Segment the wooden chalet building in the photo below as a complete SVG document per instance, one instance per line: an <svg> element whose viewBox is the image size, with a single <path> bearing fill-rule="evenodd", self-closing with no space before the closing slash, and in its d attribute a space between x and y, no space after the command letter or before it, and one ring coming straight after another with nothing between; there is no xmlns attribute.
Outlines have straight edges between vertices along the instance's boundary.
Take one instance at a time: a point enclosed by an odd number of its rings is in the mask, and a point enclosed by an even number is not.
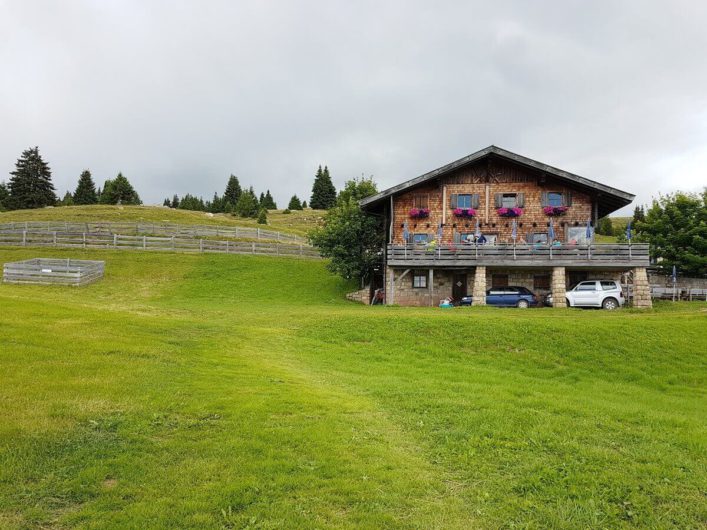
<svg viewBox="0 0 707 530"><path fill-rule="evenodd" d="M619 279L627 272L632 280L636 306L651 306L646 268L649 264L648 246L641 244L595 244L591 235L598 219L632 203L634 195L499 148L492 146L360 201L364 210L383 216L387 230L384 273L383 279L387 303L403 305L437 305L442 298L451 297L456 300L471 294L474 305L484 305L487 288L508 285L525 286L540 296L552 291L556 306L565 306L565 288L585 279ZM477 244L481 233L485 242Z"/></svg>

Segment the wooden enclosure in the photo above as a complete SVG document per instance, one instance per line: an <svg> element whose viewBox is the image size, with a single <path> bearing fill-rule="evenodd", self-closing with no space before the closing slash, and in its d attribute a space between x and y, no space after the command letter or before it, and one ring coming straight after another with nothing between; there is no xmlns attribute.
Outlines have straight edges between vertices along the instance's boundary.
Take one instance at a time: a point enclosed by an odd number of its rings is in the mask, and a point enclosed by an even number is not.
<svg viewBox="0 0 707 530"><path fill-rule="evenodd" d="M96 281L103 277L104 273L105 261L100 261L65 259L36 258L22 261L5 263L3 269L3 282L12 283L82 286Z"/></svg>

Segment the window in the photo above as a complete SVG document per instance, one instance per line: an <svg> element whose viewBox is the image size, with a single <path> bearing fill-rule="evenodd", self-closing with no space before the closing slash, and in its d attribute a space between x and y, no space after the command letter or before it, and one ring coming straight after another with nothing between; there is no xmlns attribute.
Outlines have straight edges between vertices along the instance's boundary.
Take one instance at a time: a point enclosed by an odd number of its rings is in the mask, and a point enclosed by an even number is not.
<svg viewBox="0 0 707 530"><path fill-rule="evenodd" d="M578 291L596 291L596 282L592 281L590 282L583 282L579 284L578 285L575 290Z"/></svg>
<svg viewBox="0 0 707 530"><path fill-rule="evenodd" d="M508 274L492 274L492 288L504 287L508 286Z"/></svg>
<svg viewBox="0 0 707 530"><path fill-rule="evenodd" d="M472 207L472 194L458 194L457 197L457 208L467 209Z"/></svg>
<svg viewBox="0 0 707 530"><path fill-rule="evenodd" d="M473 243L474 241L474 233L470 232L462 232L458 233L458 241L461 243Z"/></svg>
<svg viewBox="0 0 707 530"><path fill-rule="evenodd" d="M547 244L548 242L548 234L546 233L532 233L530 236L529 244Z"/></svg>
<svg viewBox="0 0 707 530"><path fill-rule="evenodd" d="M428 243L429 235L425 233L415 233L417 234L413 234L412 239L413 244L424 244Z"/></svg>
<svg viewBox="0 0 707 530"><path fill-rule="evenodd" d="M533 281L533 286L535 290L550 290L550 275L535 275Z"/></svg>
<svg viewBox="0 0 707 530"><path fill-rule="evenodd" d="M564 205L563 194L559 192L548 192L547 197L547 205L554 207L559 207Z"/></svg>
<svg viewBox="0 0 707 530"><path fill-rule="evenodd" d="M427 273L424 271L416 271L413 275L413 282L412 284L413 288L427 288Z"/></svg>
<svg viewBox="0 0 707 530"><path fill-rule="evenodd" d="M612 281L602 281L600 282L602 289L606 291L611 290L616 290L620 288L616 286L616 282Z"/></svg>
<svg viewBox="0 0 707 530"><path fill-rule="evenodd" d="M501 200L501 206L505 208L512 208L517 206L517 197L515 193L503 193Z"/></svg>
<svg viewBox="0 0 707 530"><path fill-rule="evenodd" d="M420 195L415 195L413 198L413 208L421 209L425 209L428 208L428 195L426 194L418 194Z"/></svg>
<svg viewBox="0 0 707 530"><path fill-rule="evenodd" d="M578 227L567 227L567 242L573 244L588 245L589 241L586 236L586 226L582 226Z"/></svg>

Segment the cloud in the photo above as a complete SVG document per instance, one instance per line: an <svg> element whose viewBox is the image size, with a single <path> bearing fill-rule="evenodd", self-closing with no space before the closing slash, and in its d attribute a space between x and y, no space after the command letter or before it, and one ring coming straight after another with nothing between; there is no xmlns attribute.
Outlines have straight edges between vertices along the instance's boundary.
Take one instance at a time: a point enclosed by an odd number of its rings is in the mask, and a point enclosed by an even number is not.
<svg viewBox="0 0 707 530"><path fill-rule="evenodd" d="M53 169L58 190L73 188L82 169L90 168L99 182L123 171L149 203L174 193L211 194L222 191L231 172L259 191L269 188L281 204L294 193L307 198L316 166L327 163L338 186L350 177L372 174L383 188L411 178L492 143L636 194L638 202L648 202L652 195L677 188L697 189L707 183L703 163L707 157L707 33L707 4L692 2L495 2L276 2L49 1L0 3L0 124L0 170L7 175L23 148L38 144Z"/></svg>

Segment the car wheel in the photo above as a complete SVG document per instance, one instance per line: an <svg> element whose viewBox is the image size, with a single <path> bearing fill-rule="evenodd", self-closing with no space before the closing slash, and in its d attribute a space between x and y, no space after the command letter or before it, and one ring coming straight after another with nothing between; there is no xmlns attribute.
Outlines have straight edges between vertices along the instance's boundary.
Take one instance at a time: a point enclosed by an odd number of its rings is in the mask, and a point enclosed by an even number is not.
<svg viewBox="0 0 707 530"><path fill-rule="evenodd" d="M525 309L529 307L529 302L526 300L522 299L517 302L516 307Z"/></svg>
<svg viewBox="0 0 707 530"><path fill-rule="evenodd" d="M618 302L613 298L608 298L603 301L602 305L603 309L609 310L613 310L618 308Z"/></svg>

